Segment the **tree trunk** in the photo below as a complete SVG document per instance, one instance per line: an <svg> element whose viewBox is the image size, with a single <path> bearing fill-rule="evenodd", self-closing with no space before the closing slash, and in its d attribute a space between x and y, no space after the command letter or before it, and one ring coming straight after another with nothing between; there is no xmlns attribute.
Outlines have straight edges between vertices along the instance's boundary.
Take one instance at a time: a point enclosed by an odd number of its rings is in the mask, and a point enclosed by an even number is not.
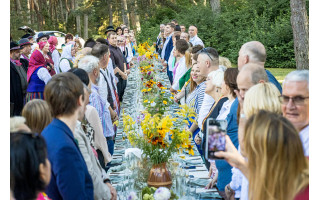
<svg viewBox="0 0 320 200"><path fill-rule="evenodd" d="M16 0L17 13L20 15L21 15L21 9L22 11L20 0Z"/></svg>
<svg viewBox="0 0 320 200"><path fill-rule="evenodd" d="M113 24L113 15L112 4L111 0L108 2L108 6L109 18L109 26L112 26Z"/></svg>
<svg viewBox="0 0 320 200"><path fill-rule="evenodd" d="M60 16L62 21L64 21L63 8L62 0L59 0L60 12Z"/></svg>
<svg viewBox="0 0 320 200"><path fill-rule="evenodd" d="M88 15L86 14L84 14L84 36L83 36L86 41L88 38Z"/></svg>
<svg viewBox="0 0 320 200"><path fill-rule="evenodd" d="M32 24L31 19L31 5L30 0L27 0L27 10L28 16L27 14L28 24L32 25L30 24Z"/></svg>
<svg viewBox="0 0 320 200"><path fill-rule="evenodd" d="M220 0L210 0L210 4L212 9L212 11L214 15L219 14L220 14L221 9L220 4Z"/></svg>
<svg viewBox="0 0 320 200"><path fill-rule="evenodd" d="M34 7L37 15L37 26L38 24L37 28L38 26L38 31L41 31L42 29L41 19L41 15L39 11L39 5L37 1L38 0L32 0L33 2Z"/></svg>
<svg viewBox="0 0 320 200"><path fill-rule="evenodd" d="M291 14L291 22L293 33L294 45L296 64L296 68L299 69L309 69L309 29L308 31L309 25L308 18L306 10L306 1L304 0L290 0Z"/></svg>
<svg viewBox="0 0 320 200"><path fill-rule="evenodd" d="M130 26L127 13L128 12L127 7L127 1L125 0L121 0L122 8L122 16L124 24L128 27Z"/></svg>
<svg viewBox="0 0 320 200"><path fill-rule="evenodd" d="M140 22L140 18L138 13L138 9L137 0L134 0L134 12L135 22L134 27L135 25L135 30L139 32L141 31Z"/></svg>
<svg viewBox="0 0 320 200"><path fill-rule="evenodd" d="M76 25L77 33L79 36L80 37L82 36L81 31L81 21L80 14L77 12L76 17ZM74 4L75 10L78 11L78 0L74 0Z"/></svg>

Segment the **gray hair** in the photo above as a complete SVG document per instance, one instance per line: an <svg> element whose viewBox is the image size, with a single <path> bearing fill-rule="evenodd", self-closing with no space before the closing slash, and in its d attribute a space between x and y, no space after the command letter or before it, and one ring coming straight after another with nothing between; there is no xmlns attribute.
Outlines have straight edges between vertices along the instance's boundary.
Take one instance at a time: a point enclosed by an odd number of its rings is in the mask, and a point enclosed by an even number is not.
<svg viewBox="0 0 320 200"><path fill-rule="evenodd" d="M208 78L209 77L211 78L210 82L211 80L212 84L218 87L221 87L222 85L222 83L224 79L224 72L220 69L213 71L208 74Z"/></svg>
<svg viewBox="0 0 320 200"><path fill-rule="evenodd" d="M16 117L11 117L10 120L10 132L15 132L20 130L19 127L24 124L25 124L26 120L24 117L20 116L14 116Z"/></svg>
<svg viewBox="0 0 320 200"><path fill-rule="evenodd" d="M297 70L293 71L288 74L287 75L284 80L282 86L284 86L285 82L299 82L306 81L308 85L308 90L309 88L309 70Z"/></svg>
<svg viewBox="0 0 320 200"><path fill-rule="evenodd" d="M268 80L269 80L266 72L263 66L257 64L251 63L249 63L244 65L242 71L241 69L241 73L251 73L251 82L255 85L259 83L261 81L268 82Z"/></svg>
<svg viewBox="0 0 320 200"><path fill-rule="evenodd" d="M242 45L241 49L243 50L243 54L246 55L248 55L249 59L249 62L266 62L266 56L267 58L266 51L266 50L264 46L261 42L257 41L251 41Z"/></svg>
<svg viewBox="0 0 320 200"><path fill-rule="evenodd" d="M80 60L78 64L78 68L80 68L84 70L89 74L93 72L94 69L99 68L99 59L96 57L91 55L87 55L85 56Z"/></svg>

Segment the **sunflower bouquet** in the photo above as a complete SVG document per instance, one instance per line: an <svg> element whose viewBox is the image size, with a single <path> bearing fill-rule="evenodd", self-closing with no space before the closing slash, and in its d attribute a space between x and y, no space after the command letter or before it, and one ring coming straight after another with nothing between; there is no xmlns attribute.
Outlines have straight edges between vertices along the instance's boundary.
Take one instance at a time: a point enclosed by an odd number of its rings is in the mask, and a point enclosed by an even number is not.
<svg viewBox="0 0 320 200"><path fill-rule="evenodd" d="M193 111L184 105L185 106L180 106L179 112L175 113L180 115L180 118L175 118L169 115L164 116L159 113L153 115L145 110L143 114L144 116L139 122L138 126L141 126L142 133L137 133L137 122L133 120L130 116L126 115L124 117L124 129L132 146L139 148L143 150L143 154L154 164L159 164L167 162L170 157L176 152L180 152L183 150L190 152L188 153L194 155L193 149L191 143L191 133L185 129L188 123L187 118L190 118L195 115Z"/></svg>

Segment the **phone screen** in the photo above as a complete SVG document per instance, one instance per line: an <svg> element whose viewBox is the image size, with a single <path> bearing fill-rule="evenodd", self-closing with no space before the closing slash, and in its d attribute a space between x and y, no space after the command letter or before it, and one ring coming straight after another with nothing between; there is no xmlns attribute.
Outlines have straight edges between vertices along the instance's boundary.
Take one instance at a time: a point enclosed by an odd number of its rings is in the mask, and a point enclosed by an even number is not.
<svg viewBox="0 0 320 200"><path fill-rule="evenodd" d="M206 158L207 160L212 159L222 159L224 158L219 158L214 156L214 152L221 151L225 151L225 138L227 125L227 121L225 120L215 120L211 118L207 120L207 124L206 141Z"/></svg>

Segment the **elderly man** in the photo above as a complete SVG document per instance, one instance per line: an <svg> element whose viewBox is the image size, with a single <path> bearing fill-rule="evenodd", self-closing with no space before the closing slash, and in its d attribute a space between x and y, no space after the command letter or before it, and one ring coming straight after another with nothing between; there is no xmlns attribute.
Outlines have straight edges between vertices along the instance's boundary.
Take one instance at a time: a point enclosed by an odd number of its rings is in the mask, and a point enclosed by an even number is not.
<svg viewBox="0 0 320 200"><path fill-rule="evenodd" d="M103 130L103 133L107 141L109 153L113 156L114 146L114 138L115 132L114 132L110 113L108 108L106 105L106 101L103 100L99 94L100 93L98 85L99 83L100 78L100 74L99 59L94 56L88 55L84 57L83 57L78 64L78 67L85 70L88 74L91 84L91 93L89 99L89 104L97 109L102 126Z"/></svg>
<svg viewBox="0 0 320 200"><path fill-rule="evenodd" d="M26 94L27 84L27 69L20 61L20 51L21 47L15 42L11 42L10 45L10 103L11 109L14 112L10 113L12 116L21 115L21 113L24 103L24 99Z"/></svg>
<svg viewBox="0 0 320 200"><path fill-rule="evenodd" d="M242 46L239 52L238 61L238 68L240 72L244 64L250 63L254 63L258 64L263 67L266 61L267 53L266 55L266 50L264 46L261 42L257 41L251 41L242 45ZM281 94L282 90L281 85L271 73L270 71L266 70L266 72L268 76L269 82L273 83L279 90Z"/></svg>
<svg viewBox="0 0 320 200"><path fill-rule="evenodd" d="M300 137L303 147L305 156L309 156L309 70L297 70L289 73L285 78L283 85L283 92L280 98L282 104L282 108L283 116L287 118L295 127L299 132Z"/></svg>
<svg viewBox="0 0 320 200"><path fill-rule="evenodd" d="M32 42L31 44L27 38L22 38L24 39L19 40L18 44L20 45L21 49L20 54L21 52L20 60L21 62L25 67L27 69L29 64L29 60L31 52L32 48L31 50Z"/></svg>
<svg viewBox="0 0 320 200"><path fill-rule="evenodd" d="M204 48L204 44L203 42L197 35L198 31L196 26L195 25L191 25L189 28L189 32L188 30L190 37L190 42L191 42L193 46L198 45L198 44L203 46Z"/></svg>

